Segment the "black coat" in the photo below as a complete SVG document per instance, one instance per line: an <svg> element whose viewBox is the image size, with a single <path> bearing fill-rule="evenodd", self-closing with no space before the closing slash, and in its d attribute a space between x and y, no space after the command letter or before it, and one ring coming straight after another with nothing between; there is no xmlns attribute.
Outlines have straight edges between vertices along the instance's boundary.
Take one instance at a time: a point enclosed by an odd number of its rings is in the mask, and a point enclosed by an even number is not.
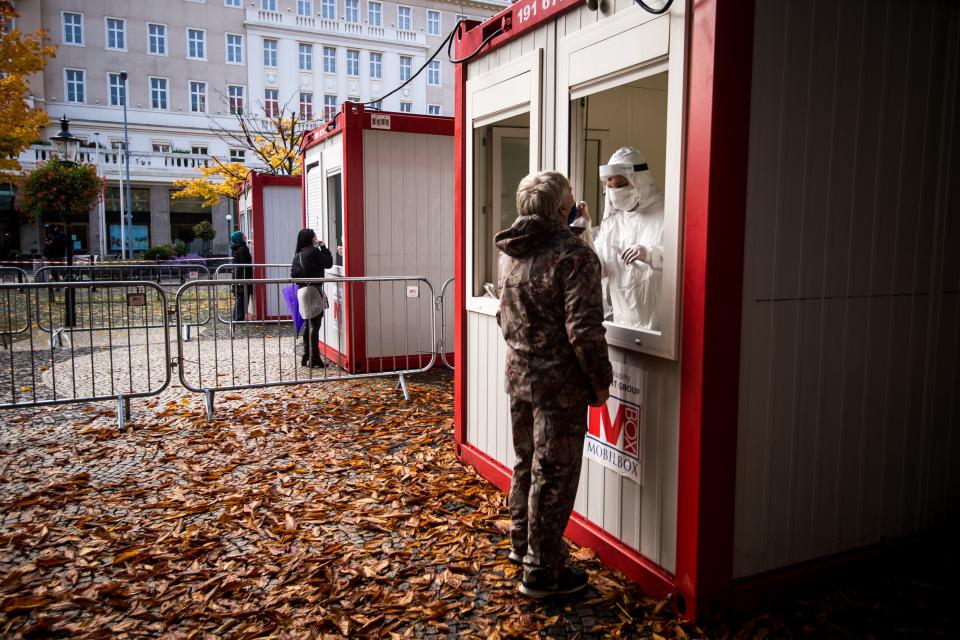
<svg viewBox="0 0 960 640"><path fill-rule="evenodd" d="M329 249L324 246L310 246L301 250L299 254L295 255L292 261L291 274L291 278L324 278L325 269L333 267L333 259L332 254Z"/></svg>

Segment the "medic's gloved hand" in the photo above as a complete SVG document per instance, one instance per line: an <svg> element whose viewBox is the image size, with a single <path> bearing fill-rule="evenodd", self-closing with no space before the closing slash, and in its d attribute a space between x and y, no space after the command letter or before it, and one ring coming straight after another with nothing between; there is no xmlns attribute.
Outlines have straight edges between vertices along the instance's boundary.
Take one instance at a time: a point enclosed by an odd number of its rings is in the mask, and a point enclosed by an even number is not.
<svg viewBox="0 0 960 640"><path fill-rule="evenodd" d="M638 243L624 250L620 257L625 264L630 264L635 261L639 260L648 264L650 259L649 252L645 246Z"/></svg>

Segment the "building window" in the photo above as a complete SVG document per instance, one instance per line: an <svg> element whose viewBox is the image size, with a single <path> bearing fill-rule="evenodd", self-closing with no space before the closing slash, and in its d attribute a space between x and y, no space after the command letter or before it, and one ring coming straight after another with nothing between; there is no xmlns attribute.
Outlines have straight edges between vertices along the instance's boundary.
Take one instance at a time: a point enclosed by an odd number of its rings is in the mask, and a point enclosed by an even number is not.
<svg viewBox="0 0 960 640"><path fill-rule="evenodd" d="M456 14L455 18L457 22L462 21L470 20L469 19L469 17L463 14Z"/></svg>
<svg viewBox="0 0 960 640"><path fill-rule="evenodd" d="M327 121L333 118L337 112L337 96L333 95L324 95L324 120Z"/></svg>
<svg viewBox="0 0 960 640"><path fill-rule="evenodd" d="M325 73L336 73L336 48L332 47L323 47L323 69Z"/></svg>
<svg viewBox="0 0 960 640"><path fill-rule="evenodd" d="M187 29L188 53L188 58L195 59L205 59L205 31L197 29Z"/></svg>
<svg viewBox="0 0 960 640"><path fill-rule="evenodd" d="M411 57L407 56L400 56L400 81L406 81L410 79L411 73L412 61Z"/></svg>
<svg viewBox="0 0 960 640"><path fill-rule="evenodd" d="M313 44L309 44L299 43L299 69L305 71L312 71Z"/></svg>
<svg viewBox="0 0 960 640"><path fill-rule="evenodd" d="M151 109L166 110L168 107L168 79L151 77L150 79L151 95Z"/></svg>
<svg viewBox="0 0 960 640"><path fill-rule="evenodd" d="M277 11L277 0L260 0L260 6L261 10L270 11Z"/></svg>
<svg viewBox="0 0 960 640"><path fill-rule="evenodd" d="M347 50L346 55L346 72L348 76L359 76L359 51L355 50Z"/></svg>
<svg viewBox="0 0 960 640"><path fill-rule="evenodd" d="M200 113L206 113L207 109L207 86L206 82L190 81L189 85L190 103L190 108L191 112Z"/></svg>
<svg viewBox="0 0 960 640"><path fill-rule="evenodd" d="M121 106L125 104L125 84L121 78L120 73L108 73L109 101L110 106Z"/></svg>
<svg viewBox="0 0 960 640"><path fill-rule="evenodd" d="M238 8L242 7L241 0L225 0L224 5L230 7L234 7Z"/></svg>
<svg viewBox="0 0 960 640"><path fill-rule="evenodd" d="M382 78L382 53L372 52L370 54L370 78L374 79L378 79Z"/></svg>
<svg viewBox="0 0 960 640"><path fill-rule="evenodd" d="M228 85L228 101L229 113L236 115L242 115L244 107L244 87L237 85Z"/></svg>
<svg viewBox="0 0 960 640"><path fill-rule="evenodd" d="M440 11L428 10L427 15L427 30L429 35L440 35L440 24L441 16Z"/></svg>
<svg viewBox="0 0 960 640"><path fill-rule="evenodd" d="M166 26L159 24L148 24L148 53L152 55L166 55Z"/></svg>
<svg viewBox="0 0 960 640"><path fill-rule="evenodd" d="M397 29L403 31L411 31L411 7L399 6L398 9L398 20Z"/></svg>
<svg viewBox="0 0 960 640"><path fill-rule="evenodd" d="M277 40L269 39L263 39L263 65L269 67L278 67L278 44Z"/></svg>
<svg viewBox="0 0 960 640"><path fill-rule="evenodd" d="M359 0L345 0L344 4L345 10L345 21L353 23L359 23Z"/></svg>
<svg viewBox="0 0 960 640"><path fill-rule="evenodd" d="M110 148L113 150L125 150L126 146L124 140L114 139L110 139Z"/></svg>
<svg viewBox="0 0 960 640"><path fill-rule="evenodd" d="M308 92L300 92L299 99L299 111L301 118L308 120L313 118L313 94Z"/></svg>
<svg viewBox="0 0 960 640"><path fill-rule="evenodd" d="M313 4L312 0L297 0L297 15L307 17L312 16L313 10Z"/></svg>
<svg viewBox="0 0 960 640"><path fill-rule="evenodd" d="M382 108L382 100L377 100L375 101L371 101L369 106L373 109L381 110Z"/></svg>
<svg viewBox="0 0 960 640"><path fill-rule="evenodd" d="M439 61L430 61L428 68L428 85L435 86L440 86L441 82L440 63Z"/></svg>
<svg viewBox="0 0 960 640"><path fill-rule="evenodd" d="M267 117L275 117L279 115L278 89L265 89L264 94L264 112Z"/></svg>
<svg viewBox="0 0 960 640"><path fill-rule="evenodd" d="M402 102L404 101L400 102L400 112L407 113L411 113L412 111L412 103L408 102Z"/></svg>
<svg viewBox="0 0 960 640"><path fill-rule="evenodd" d="M429 104L428 107L428 115L441 116L441 105L437 104Z"/></svg>
<svg viewBox="0 0 960 640"><path fill-rule="evenodd" d="M194 155L202 155L204 156L208 154L208 147L204 146L191 146L191 153Z"/></svg>
<svg viewBox="0 0 960 640"><path fill-rule="evenodd" d="M368 22L369 26L376 27L382 26L382 6L381 2L370 1L368 4Z"/></svg>
<svg viewBox="0 0 960 640"><path fill-rule="evenodd" d="M125 39L125 20L116 18L106 18L106 49L126 50Z"/></svg>
<svg viewBox="0 0 960 640"><path fill-rule="evenodd" d="M332 20L336 20L336 4L335 0L321 0L321 16L323 19Z"/></svg>
<svg viewBox="0 0 960 640"><path fill-rule="evenodd" d="M84 70L65 69L66 87L66 92L67 102L74 103L83 103L85 100L85 74Z"/></svg>
<svg viewBox="0 0 960 640"><path fill-rule="evenodd" d="M84 46L83 29L83 15L78 13L69 13L65 12L62 14L63 20L63 43L73 45L80 46Z"/></svg>
<svg viewBox="0 0 960 640"><path fill-rule="evenodd" d="M241 64L243 63L243 36L239 34L226 33L226 59L228 63Z"/></svg>
<svg viewBox="0 0 960 640"><path fill-rule="evenodd" d="M171 153L171 147L170 143L166 143L152 142L152 151L155 153Z"/></svg>
<svg viewBox="0 0 960 640"><path fill-rule="evenodd" d="M238 163L242 164L245 163L245 149L235 149L231 148L229 152L230 163Z"/></svg>

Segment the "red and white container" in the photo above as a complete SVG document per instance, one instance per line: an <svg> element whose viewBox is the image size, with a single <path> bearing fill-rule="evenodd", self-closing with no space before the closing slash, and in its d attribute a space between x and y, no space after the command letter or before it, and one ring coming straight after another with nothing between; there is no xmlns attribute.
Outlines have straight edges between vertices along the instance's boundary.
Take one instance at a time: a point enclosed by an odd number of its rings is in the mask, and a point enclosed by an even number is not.
<svg viewBox="0 0 960 640"><path fill-rule="evenodd" d="M303 225L313 229L334 254L334 267L326 272L331 276L356 277L383 276L424 276L433 287L433 295L439 295L444 282L453 276L454 118L364 110L363 105L346 102L332 122L307 134L303 154ZM410 306L408 298L430 296L429 291L413 282L416 291L394 286L325 285L330 304L321 338L321 349L344 368L352 372L413 369L428 365L436 344L433 320L425 315L418 323L402 316ZM445 308L449 327L453 322L453 308L449 303ZM421 304L417 313L424 313L425 306Z"/></svg>
<svg viewBox="0 0 960 640"><path fill-rule="evenodd" d="M265 174L251 171L241 188L237 198L238 226L246 238L255 264L290 264L296 244L297 233L302 227L302 177ZM254 320L274 320L290 316L286 304L278 294L277 287L254 286L255 309ZM289 276L289 269L255 267L253 278L276 278ZM226 270L226 276L233 277L232 271Z"/></svg>
<svg viewBox="0 0 960 640"><path fill-rule="evenodd" d="M556 169L571 177L576 197L589 201L597 224L603 200L597 169L622 144L640 148L665 198L664 265L658 333L607 323L616 378L608 406L592 413L580 485L568 535L660 597L671 593L684 616L698 617L775 592L776 587L930 529L960 509L960 474L956 474L960 346L960 217L955 206L959 188L949 160L960 139L953 98L957 89L957 6L947 0L903 6L894 14L870 3L836 5L827 14L804 2L675 2L666 14L655 15L627 0L604 3L594 12L578 0L521 0L457 38L457 58L477 54L456 70L456 444L458 457L505 490L509 486L513 457L507 395L502 391L505 348L495 315L498 304L486 285L497 281L493 234L513 221L510 199L520 178L529 171Z"/></svg>

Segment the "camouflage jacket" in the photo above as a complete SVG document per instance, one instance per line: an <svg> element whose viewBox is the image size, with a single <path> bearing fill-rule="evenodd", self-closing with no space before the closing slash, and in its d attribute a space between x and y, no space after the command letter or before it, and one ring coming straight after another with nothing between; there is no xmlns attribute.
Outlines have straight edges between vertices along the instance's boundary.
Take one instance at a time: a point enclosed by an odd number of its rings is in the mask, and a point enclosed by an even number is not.
<svg viewBox="0 0 960 640"><path fill-rule="evenodd" d="M495 244L505 255L501 256L498 283L500 306L497 318L508 347L506 362L506 390L511 396L542 405L574 405L594 396L594 389L608 387L612 380L612 368L609 361L603 318L600 263L595 253L561 221L534 215L519 217L511 227L496 234Z"/></svg>

